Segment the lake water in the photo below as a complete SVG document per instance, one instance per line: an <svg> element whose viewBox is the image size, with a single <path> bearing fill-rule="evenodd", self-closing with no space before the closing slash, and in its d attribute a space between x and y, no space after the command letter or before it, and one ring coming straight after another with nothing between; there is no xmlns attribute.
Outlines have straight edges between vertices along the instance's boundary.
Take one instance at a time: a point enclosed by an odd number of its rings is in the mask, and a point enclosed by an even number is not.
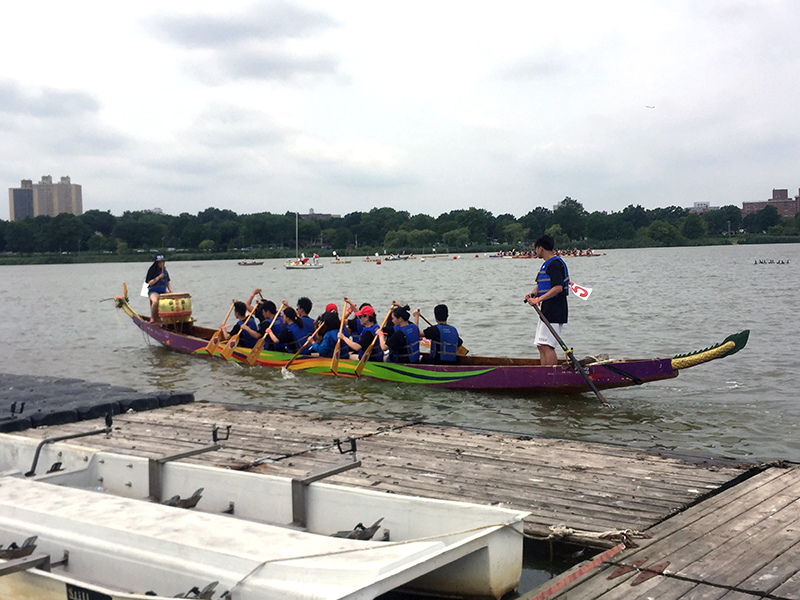
<svg viewBox="0 0 800 600"><path fill-rule="evenodd" d="M612 250L600 257L567 259L572 280L594 290L588 301L570 297L570 321L561 335L579 356L602 354L629 358L662 357L702 349L746 328L751 331L748 347L736 355L683 371L677 379L603 392L616 408L602 409L592 394L571 397L450 391L303 374L284 380L279 371L183 356L153 344L108 300L127 282L133 307L146 314L148 301L138 296L147 263L15 266L0 266L0 306L3 316L2 372L74 377L132 387L142 391L165 390L194 391L196 399L368 416L390 417L563 438L764 461L780 459L800 461L800 404L798 398L800 327L798 295L800 244L689 248ZM279 260L242 268L235 261L167 262L175 292L191 292L195 317L201 325L218 327L234 297L245 298L254 287L262 287L267 298L294 302L304 294L314 301L314 316L329 302L341 303L345 294L358 304L369 301L382 316L394 298L432 318L434 304L445 302L450 308L450 318L473 355L538 356L532 341L536 312L521 301L533 285L540 260L505 260L465 254L458 257L373 263L354 256L350 265L332 265L310 272L283 269ZM759 260L790 261L786 264L753 264Z"/></svg>

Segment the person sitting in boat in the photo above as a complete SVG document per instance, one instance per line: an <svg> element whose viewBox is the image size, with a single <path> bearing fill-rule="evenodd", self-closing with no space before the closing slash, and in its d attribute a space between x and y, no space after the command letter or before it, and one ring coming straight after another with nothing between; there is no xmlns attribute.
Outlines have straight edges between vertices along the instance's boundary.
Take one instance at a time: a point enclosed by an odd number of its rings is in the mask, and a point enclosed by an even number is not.
<svg viewBox="0 0 800 600"><path fill-rule="evenodd" d="M420 332L418 327L409 323L410 315L407 307L396 306L392 311L391 316L393 331L392 335L386 335L385 331L378 329L377 334L383 351L389 351L389 361L399 363L418 363L420 359L419 344Z"/></svg>
<svg viewBox="0 0 800 600"><path fill-rule="evenodd" d="M274 351L288 352L294 354L305 342L313 330L306 327L302 319L293 308L291 308L284 300L283 317L282 316L284 327L281 331L276 333L274 329L269 332L269 336L272 342ZM303 351L303 355L311 351L306 347Z"/></svg>
<svg viewBox="0 0 800 600"><path fill-rule="evenodd" d="M422 362L434 364L455 364L457 356L458 347L462 345L462 341L455 327L447 324L449 314L448 307L442 303L434 307L434 315L436 324L423 330L419 327L420 310L413 310L414 324L419 328L421 336L430 340L430 353L422 356Z"/></svg>
<svg viewBox="0 0 800 600"><path fill-rule="evenodd" d="M310 353L313 355L328 358L333 358L341 324L338 313L334 312L325 312L322 317L323 325L317 335L317 340L310 346ZM339 359L345 359L350 358L347 344L340 344L340 350Z"/></svg>
<svg viewBox="0 0 800 600"><path fill-rule="evenodd" d="M172 292L170 278L165 266L165 258L161 253L154 256L154 261L148 270L145 281L148 287L148 293L151 309L151 322L160 322L159 313L159 302L160 294Z"/></svg>
<svg viewBox="0 0 800 600"><path fill-rule="evenodd" d="M306 297L302 297L297 300L296 307L296 311L299 318L301 318L304 324L304 328L311 332L315 331L315 322L310 316L313 306L312 301Z"/></svg>
<svg viewBox="0 0 800 600"><path fill-rule="evenodd" d="M249 313L244 302L237 300L234 304L234 314L237 320L237 324L233 328L229 334L223 330L223 336L227 339L241 331L238 344L240 347L249 348L253 348L259 337L258 327L255 319L252 315L247 319Z"/></svg>
<svg viewBox="0 0 800 600"><path fill-rule="evenodd" d="M350 312L354 317L350 319L349 318L346 324L349 334L350 339L357 344L360 343L360 337L364 329L361 317L358 312L369 306L374 318L374 311L370 303L363 303L357 308L355 304L348 299L348 303L350 304Z"/></svg>
<svg viewBox="0 0 800 600"><path fill-rule="evenodd" d="M372 306L365 303L354 313L355 319L359 322L358 327L351 327L348 321L348 328L352 331L355 329L357 333L353 333L350 337L343 333L339 335L339 339L346 344L352 350L358 353L359 359L363 357L363 353L372 345L371 356L366 360L377 362L382 362L384 356L380 344L373 342L379 328L375 318L375 312Z"/></svg>
<svg viewBox="0 0 800 600"><path fill-rule="evenodd" d="M275 303L269 300L264 300L257 305L254 315L259 319L258 332L263 335L272 323L272 331L278 334L284 329L285 325L281 316L276 319L277 309ZM275 320L273 325L273 320Z"/></svg>

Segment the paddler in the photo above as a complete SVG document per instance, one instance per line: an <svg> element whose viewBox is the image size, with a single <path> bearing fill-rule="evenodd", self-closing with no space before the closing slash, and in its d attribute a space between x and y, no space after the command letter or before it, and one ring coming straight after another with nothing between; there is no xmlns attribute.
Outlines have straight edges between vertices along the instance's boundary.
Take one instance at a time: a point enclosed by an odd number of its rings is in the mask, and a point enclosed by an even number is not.
<svg viewBox="0 0 800 600"><path fill-rule="evenodd" d="M420 359L419 345L420 333L418 326L409 323L410 315L407 307L396 306L392 311L391 318L394 331L389 337L380 328L377 332L382 350L389 351L389 361L399 363L418 363Z"/></svg>
<svg viewBox="0 0 800 600"><path fill-rule="evenodd" d="M317 335L318 340L311 345L310 354L327 358L332 358L335 350L341 324L338 312L329 311L323 314L321 318L323 325ZM339 359L345 359L349 358L349 346L340 344Z"/></svg>
<svg viewBox="0 0 800 600"><path fill-rule="evenodd" d="M348 325L351 331L357 329L358 333L352 334L352 338L343 333L339 335L339 339L346 344L352 350L358 352L359 359L362 357L364 352L372 345L371 356L366 360L383 362L383 352L379 344L371 345L377 333L379 326L376 322L374 308L370 305L365 303L353 314L358 321L358 328Z"/></svg>
<svg viewBox="0 0 800 600"><path fill-rule="evenodd" d="M314 322L310 315L313 307L312 301L306 297L300 297L296 304L296 312L298 316L303 322L305 328L311 332L315 331Z"/></svg>
<svg viewBox="0 0 800 600"><path fill-rule="evenodd" d="M274 329L269 332L269 336L272 341L275 350L285 352L295 353L302 345L308 337L314 331L310 327L306 327L302 319L293 308L292 309L284 299L283 304L283 322L285 326L279 333L275 333ZM302 352L305 354L309 353L308 347Z"/></svg>
<svg viewBox="0 0 800 600"><path fill-rule="evenodd" d="M449 314L448 307L442 303L434 307L434 315L436 324L423 330L419 326L420 311L416 308L413 312L414 323L419 329L421 336L430 340L430 353L422 356L423 362L434 364L455 364L457 357L457 348L463 344L455 327L447 324Z"/></svg>
<svg viewBox="0 0 800 600"><path fill-rule="evenodd" d="M544 261L536 277L536 285L532 291L524 297L524 301L531 305L539 305L544 316L550 323L560 337L563 326L568 322L568 305L567 298L569 290L569 276L566 263L554 251L554 239L548 235L542 235L534 242L534 255ZM555 348L559 346L556 339L541 319L539 318L534 341L540 353L540 364L545 366L556 365L558 361Z"/></svg>
<svg viewBox="0 0 800 600"><path fill-rule="evenodd" d="M223 330L223 336L226 340L235 335L241 330L238 345L247 348L253 348L259 337L258 327L255 319L252 315L247 319L249 313L244 302L237 300L234 304L234 314L237 320L237 324L233 328L229 334Z"/></svg>
<svg viewBox="0 0 800 600"><path fill-rule="evenodd" d="M170 278L165 266L165 257L161 254L155 254L154 261L148 270L145 281L148 287L148 292L151 308L151 322L160 322L159 313L159 302L160 294L172 292Z"/></svg>

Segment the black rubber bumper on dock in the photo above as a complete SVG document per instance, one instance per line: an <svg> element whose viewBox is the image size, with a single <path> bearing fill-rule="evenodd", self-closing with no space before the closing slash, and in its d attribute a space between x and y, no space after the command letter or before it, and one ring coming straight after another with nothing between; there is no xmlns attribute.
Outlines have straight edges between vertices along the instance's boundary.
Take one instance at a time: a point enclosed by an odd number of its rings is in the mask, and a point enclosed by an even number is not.
<svg viewBox="0 0 800 600"><path fill-rule="evenodd" d="M101 417L109 413L115 415L131 411L137 412L163 407L194 402L194 394L178 392L144 393L128 388L70 378L17 375L0 373L0 432L11 432L20 431L33 427L56 425Z"/></svg>

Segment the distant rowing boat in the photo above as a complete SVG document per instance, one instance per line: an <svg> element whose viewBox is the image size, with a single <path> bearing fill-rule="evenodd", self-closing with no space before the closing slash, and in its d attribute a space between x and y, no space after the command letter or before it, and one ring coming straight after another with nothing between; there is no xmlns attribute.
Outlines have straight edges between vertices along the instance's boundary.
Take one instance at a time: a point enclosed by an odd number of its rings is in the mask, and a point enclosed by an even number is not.
<svg viewBox="0 0 800 600"><path fill-rule="evenodd" d="M242 260L237 263L238 265L243 266L254 266L263 265L264 261L257 261L252 259L250 260Z"/></svg>
<svg viewBox="0 0 800 600"><path fill-rule="evenodd" d="M366 362L361 376L382 381L455 389L509 391L513 390L524 393L548 393L577 394L591 391L584 376L568 362L563 360L554 366L542 366L535 358L483 357L470 355L457 357L455 365L415 364L401 364L386 362ZM722 342L704 350L670 358L612 359L605 357L590 357L580 361L588 375L598 389L623 387L676 377L680 370L736 353L746 346L749 330L728 337ZM133 310L126 295L116 297L116 305L130 317L135 325L154 340L178 352L206 357L212 356L205 350L216 330L195 325L192 319L185 323L165 324L153 323ZM289 366L289 370L328 375L333 375L330 358L307 357L296 360ZM254 363L258 366L281 368L286 366L292 355L284 352L262 350ZM355 378L356 360L339 360L338 376ZM246 364L251 349L236 347L230 360ZM221 358L219 350L212 355Z"/></svg>

